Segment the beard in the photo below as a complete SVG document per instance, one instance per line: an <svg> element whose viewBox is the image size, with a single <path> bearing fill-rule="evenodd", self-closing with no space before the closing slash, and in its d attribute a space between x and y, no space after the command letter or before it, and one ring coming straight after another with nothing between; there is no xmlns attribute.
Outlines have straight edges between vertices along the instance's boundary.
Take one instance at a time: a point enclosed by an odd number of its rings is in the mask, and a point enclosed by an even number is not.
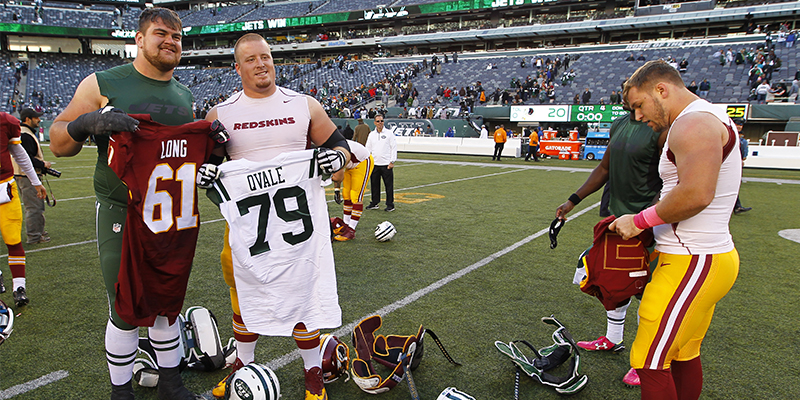
<svg viewBox="0 0 800 400"><path fill-rule="evenodd" d="M158 70L164 72L168 72L174 69L179 64L180 60L180 53L176 47L175 52L176 57L168 57L161 54L159 49L152 53L147 51L143 52L145 59Z"/></svg>
<svg viewBox="0 0 800 400"><path fill-rule="evenodd" d="M650 119L650 121L653 125L652 129L656 132L660 133L666 131L669 127L669 123L666 111L660 101L654 99L654 118Z"/></svg>
<svg viewBox="0 0 800 400"><path fill-rule="evenodd" d="M272 80L268 80L264 81L256 81L255 86L260 89L264 89L269 88L272 84Z"/></svg>
<svg viewBox="0 0 800 400"><path fill-rule="evenodd" d="M262 79L258 77L253 77L255 78L251 81L253 86L258 89L264 90L265 89L269 89L275 84L274 80L271 75L268 75L268 77L264 79Z"/></svg>

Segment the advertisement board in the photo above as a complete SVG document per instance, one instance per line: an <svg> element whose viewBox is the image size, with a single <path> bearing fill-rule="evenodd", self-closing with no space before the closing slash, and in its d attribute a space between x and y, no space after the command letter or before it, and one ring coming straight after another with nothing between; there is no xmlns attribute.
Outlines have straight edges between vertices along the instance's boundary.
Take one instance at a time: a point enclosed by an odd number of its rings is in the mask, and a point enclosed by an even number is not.
<svg viewBox="0 0 800 400"><path fill-rule="evenodd" d="M547 140L541 140L540 143L540 153L551 156L557 156L563 151L569 152L570 154L574 152L580 152L580 147L582 143L579 141L565 141L555 140L551 141Z"/></svg>
<svg viewBox="0 0 800 400"><path fill-rule="evenodd" d="M624 110L622 105L532 105L528 106L510 106L510 122L583 122L592 123L605 122L609 123L620 116L627 115L629 112ZM747 118L748 114L749 104L717 104L718 106L723 107L727 110L727 114L732 118Z"/></svg>

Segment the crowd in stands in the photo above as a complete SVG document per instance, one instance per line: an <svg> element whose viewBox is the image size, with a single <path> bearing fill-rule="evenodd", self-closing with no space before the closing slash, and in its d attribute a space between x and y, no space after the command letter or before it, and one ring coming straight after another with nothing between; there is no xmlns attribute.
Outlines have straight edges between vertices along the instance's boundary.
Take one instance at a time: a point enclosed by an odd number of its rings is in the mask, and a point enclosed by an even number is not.
<svg viewBox="0 0 800 400"><path fill-rule="evenodd" d="M352 117L368 115L383 106L405 107L408 118L423 117L447 118L468 113L478 106L533 104L620 104L622 84L627 76L647 60L662 58L682 73L690 90L714 102L762 102L795 100L798 92L798 76L784 67L786 56L794 66L800 56L793 50L796 33L783 24L759 46L702 47L646 49L631 53L625 51L517 57L465 58L456 53L434 54L417 62L375 63L344 55L312 63L276 65L276 79L279 85L316 97L332 117ZM6 111L14 111L28 105L46 113L45 118L53 118L66 105L80 80L92 72L126 62L112 55L85 55L42 53L28 53L32 67L29 72L27 63L18 62L12 53L3 53L3 103ZM242 88L234 68L177 69L175 77L191 89L196 99L195 113L200 117L212 107ZM24 89L19 87L21 78L28 75ZM756 27L763 32L770 27Z"/></svg>

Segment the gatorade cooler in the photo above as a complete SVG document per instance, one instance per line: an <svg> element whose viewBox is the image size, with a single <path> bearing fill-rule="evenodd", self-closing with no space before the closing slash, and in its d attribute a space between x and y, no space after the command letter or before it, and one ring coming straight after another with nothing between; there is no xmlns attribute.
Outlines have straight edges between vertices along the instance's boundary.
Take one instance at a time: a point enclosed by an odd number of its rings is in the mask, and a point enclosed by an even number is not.
<svg viewBox="0 0 800 400"><path fill-rule="evenodd" d="M580 159L579 152L571 152L572 160L578 160Z"/></svg>
<svg viewBox="0 0 800 400"><path fill-rule="evenodd" d="M570 152L566 151L561 151L559 154L559 159L562 160L568 160L570 157Z"/></svg>
<svg viewBox="0 0 800 400"><path fill-rule="evenodd" d="M576 141L580 138L579 137L578 131L576 131L572 130L574 131L569 131L569 140L572 141Z"/></svg>

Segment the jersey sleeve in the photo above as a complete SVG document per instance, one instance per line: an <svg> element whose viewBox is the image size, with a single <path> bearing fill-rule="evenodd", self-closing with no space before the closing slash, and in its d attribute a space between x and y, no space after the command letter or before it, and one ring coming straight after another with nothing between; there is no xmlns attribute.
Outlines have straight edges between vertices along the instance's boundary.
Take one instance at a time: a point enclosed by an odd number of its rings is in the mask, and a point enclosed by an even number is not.
<svg viewBox="0 0 800 400"><path fill-rule="evenodd" d="M123 179L127 166L130 161L130 154L128 150L128 141L130 140L129 133L123 132L112 136L109 141L108 150L108 158L107 156L108 165L120 179Z"/></svg>
<svg viewBox="0 0 800 400"><path fill-rule="evenodd" d="M15 117L7 113L3 112L0 116L0 124L2 124L2 129L3 133L10 144L17 144L21 143L20 135L21 135L20 125L20 121Z"/></svg>

